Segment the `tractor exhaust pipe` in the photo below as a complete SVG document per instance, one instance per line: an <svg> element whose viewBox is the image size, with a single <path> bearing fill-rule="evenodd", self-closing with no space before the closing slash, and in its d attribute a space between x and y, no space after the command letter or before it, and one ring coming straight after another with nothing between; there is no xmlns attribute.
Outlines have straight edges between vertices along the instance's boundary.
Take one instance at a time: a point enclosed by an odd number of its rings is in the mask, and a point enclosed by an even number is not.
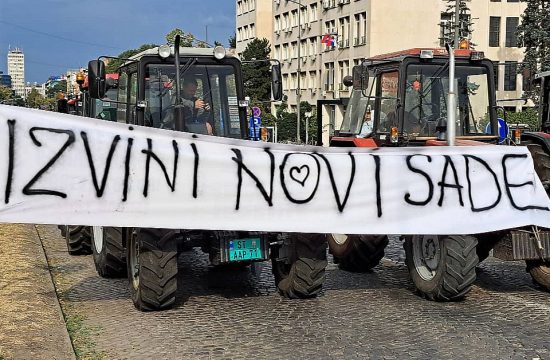
<svg viewBox="0 0 550 360"><path fill-rule="evenodd" d="M176 73L175 71L176 89L176 96L174 108L174 125L176 131L186 131L185 121L184 116L184 108L181 102L180 91L181 87L180 64L180 35L176 35L174 43L174 50Z"/></svg>
<svg viewBox="0 0 550 360"><path fill-rule="evenodd" d="M454 51L450 44L445 44L449 55L449 84L448 101L447 122L447 142L448 146L455 146L456 130L456 104L455 79L455 58Z"/></svg>

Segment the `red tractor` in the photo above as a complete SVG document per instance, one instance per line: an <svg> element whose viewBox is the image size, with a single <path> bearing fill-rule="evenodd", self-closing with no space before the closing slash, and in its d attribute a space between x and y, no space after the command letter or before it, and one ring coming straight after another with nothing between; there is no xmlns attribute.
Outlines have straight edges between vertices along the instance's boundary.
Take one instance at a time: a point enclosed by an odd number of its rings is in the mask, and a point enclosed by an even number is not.
<svg viewBox="0 0 550 360"><path fill-rule="evenodd" d="M344 79L344 84L352 87L350 99L340 128L330 140L330 146L381 147L447 146L447 118L455 117L456 138L455 145L470 145L499 144L502 140L499 135L496 108L493 62L484 58L483 53L470 50L454 50L454 61L450 61L449 52L445 49L424 49L416 48L373 57L353 68L353 76ZM425 235L403 236L407 265L412 279L420 294L429 299L443 301L461 298L468 292L476 278L476 267L494 247L494 256L507 260L526 260L533 279L545 287L549 288L550 270L547 262L550 258L550 232L534 228L527 228L496 233L469 235ZM342 269L353 271L366 271L377 265L384 255L384 249L388 243L388 236L383 236L332 234L328 238L331 253ZM449 71L452 66L455 76L456 106L450 105L449 94ZM539 176L548 183L548 148L544 160L536 160L547 176L539 171ZM537 149L535 139L545 138L548 147L548 133L524 134L525 139L533 139L531 147ZM449 115L448 108L456 109Z"/></svg>

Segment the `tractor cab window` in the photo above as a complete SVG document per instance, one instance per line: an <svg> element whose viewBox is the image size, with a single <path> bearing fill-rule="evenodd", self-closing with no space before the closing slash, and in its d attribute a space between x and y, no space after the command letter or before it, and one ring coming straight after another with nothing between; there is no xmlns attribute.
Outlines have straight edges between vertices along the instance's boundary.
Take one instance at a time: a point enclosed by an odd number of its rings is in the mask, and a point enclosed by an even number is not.
<svg viewBox="0 0 550 360"><path fill-rule="evenodd" d="M378 87L379 97L377 100L379 103L378 109L380 109L378 114L374 114L375 118L378 122L378 132L390 132L391 128L398 126L397 107L397 100L399 79L399 75L398 71L382 73L379 77Z"/></svg>
<svg viewBox="0 0 550 360"><path fill-rule="evenodd" d="M366 89L361 89L360 85L359 87L354 86L348 103L346 109L340 131L343 134L357 134L361 137L367 136L373 131L374 111L372 110L374 107L375 91L374 93L375 76L370 76Z"/></svg>
<svg viewBox="0 0 550 360"><path fill-rule="evenodd" d="M448 110L447 106L449 83L449 73L447 64L412 64L407 67L407 71L403 125L403 132L414 136L436 136L436 127L446 121ZM456 127L456 136L484 134L485 125L489 122L489 81L487 68L482 66L475 66L457 65L455 73L456 80L455 85L457 89L457 108L455 109L457 122Z"/></svg>
<svg viewBox="0 0 550 360"><path fill-rule="evenodd" d="M229 65L201 65L197 64L189 67L182 66L180 70L181 85L180 94L181 103L184 109L184 118L187 130L190 132L237 138L241 137L241 124L238 103L235 69ZM176 102L176 93L175 66L171 64L150 64L146 66L145 83L145 99L147 103L147 108L144 116L145 124L154 127L175 130L174 111L174 106Z"/></svg>

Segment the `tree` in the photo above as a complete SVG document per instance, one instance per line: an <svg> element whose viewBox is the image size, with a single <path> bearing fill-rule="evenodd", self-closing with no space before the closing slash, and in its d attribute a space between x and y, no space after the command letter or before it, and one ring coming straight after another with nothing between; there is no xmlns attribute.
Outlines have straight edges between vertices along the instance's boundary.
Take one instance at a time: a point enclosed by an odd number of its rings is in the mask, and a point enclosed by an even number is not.
<svg viewBox="0 0 550 360"><path fill-rule="evenodd" d="M229 37L228 41L230 49L231 48L236 48L236 34L234 33L233 35Z"/></svg>
<svg viewBox="0 0 550 360"><path fill-rule="evenodd" d="M193 46L193 42L196 40L193 34L184 32L184 31L178 28L176 28L172 30L166 35L166 40L168 45L174 45L176 35L180 35L180 45L183 47L191 47Z"/></svg>
<svg viewBox="0 0 550 360"><path fill-rule="evenodd" d="M59 81L55 81L48 89L46 93L47 97L54 98L59 92L64 93L67 91L67 81L65 80L61 80Z"/></svg>
<svg viewBox="0 0 550 360"><path fill-rule="evenodd" d="M118 71L118 69L128 58L141 52L159 46L155 44L144 44L139 47L140 48L127 50L119 54L116 59L110 59L106 67L106 73L114 73Z"/></svg>
<svg viewBox="0 0 550 360"><path fill-rule="evenodd" d="M457 0L442 0L448 4L444 13L451 20L447 22L441 22L440 25L442 28L440 40L441 44L450 44L454 46L455 32L456 1ZM475 46L471 41L473 30L473 24L471 16L471 12L467 4L465 4L471 0L460 0L459 7L459 30L458 37L459 41L463 39L470 41L470 46Z"/></svg>
<svg viewBox="0 0 550 360"><path fill-rule="evenodd" d="M525 56L524 60L518 70L528 77L535 73L550 70L550 20L548 15L550 12L550 3L546 0L522 0L527 3L525 10L521 17L521 23L518 27L518 42L525 48L524 52ZM528 86L524 96L532 98L537 102L537 91Z"/></svg>
<svg viewBox="0 0 550 360"><path fill-rule="evenodd" d="M12 90L6 86L0 85L0 101L4 101L12 99Z"/></svg>
<svg viewBox="0 0 550 360"><path fill-rule="evenodd" d="M39 108L43 105L45 104L44 97L38 92L36 88L32 88L30 92L27 96L27 106L31 108Z"/></svg>
<svg viewBox="0 0 550 360"><path fill-rule="evenodd" d="M255 61L250 63L244 63L242 67L243 76L245 87L247 90L247 95L250 97L253 104L269 101L271 98L271 80L269 56L271 50L269 40L265 39L255 39L250 42L242 53L242 61Z"/></svg>
<svg viewBox="0 0 550 360"><path fill-rule="evenodd" d="M222 46L222 43L218 41L214 41L214 46Z"/></svg>

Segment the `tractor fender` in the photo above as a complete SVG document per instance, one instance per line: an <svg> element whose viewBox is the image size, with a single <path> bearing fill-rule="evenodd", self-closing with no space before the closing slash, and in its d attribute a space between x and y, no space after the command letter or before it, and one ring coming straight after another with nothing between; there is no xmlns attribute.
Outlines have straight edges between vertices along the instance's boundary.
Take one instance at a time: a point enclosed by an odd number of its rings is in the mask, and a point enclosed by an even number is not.
<svg viewBox="0 0 550 360"><path fill-rule="evenodd" d="M541 132L524 132L521 137L522 141L531 141L540 145L543 147L546 153L550 154L550 134Z"/></svg>

